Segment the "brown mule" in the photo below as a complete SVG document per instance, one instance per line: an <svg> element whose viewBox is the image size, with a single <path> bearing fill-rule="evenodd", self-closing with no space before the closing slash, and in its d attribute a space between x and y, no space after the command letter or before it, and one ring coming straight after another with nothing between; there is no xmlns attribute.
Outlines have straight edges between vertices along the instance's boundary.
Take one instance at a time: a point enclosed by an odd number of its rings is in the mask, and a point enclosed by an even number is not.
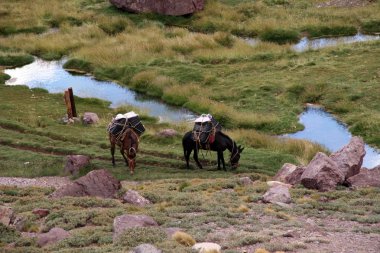
<svg viewBox="0 0 380 253"><path fill-rule="evenodd" d="M115 151L115 147L116 143L120 148L120 151L126 163L130 170L130 174L134 174L134 170L136 165L136 161L135 161L138 149L139 138L137 134L130 128L129 128L125 131L124 136L124 138L118 142L115 136L111 134L109 134L109 138L111 146L112 163L114 167L115 165L115 160L114 155Z"/></svg>

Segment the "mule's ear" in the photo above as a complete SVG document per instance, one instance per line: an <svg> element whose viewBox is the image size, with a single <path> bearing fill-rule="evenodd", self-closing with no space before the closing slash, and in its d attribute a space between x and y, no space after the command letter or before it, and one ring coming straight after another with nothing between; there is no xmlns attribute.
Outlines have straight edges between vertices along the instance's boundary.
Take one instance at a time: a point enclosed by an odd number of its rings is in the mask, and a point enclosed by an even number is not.
<svg viewBox="0 0 380 253"><path fill-rule="evenodd" d="M239 148L239 153L242 153L245 148L244 146L243 148Z"/></svg>

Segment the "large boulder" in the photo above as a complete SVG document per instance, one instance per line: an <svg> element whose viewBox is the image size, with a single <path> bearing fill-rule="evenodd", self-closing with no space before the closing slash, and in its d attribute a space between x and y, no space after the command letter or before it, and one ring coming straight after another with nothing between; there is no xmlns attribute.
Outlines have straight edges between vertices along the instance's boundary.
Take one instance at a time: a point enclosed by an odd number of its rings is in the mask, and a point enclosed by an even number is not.
<svg viewBox="0 0 380 253"><path fill-rule="evenodd" d="M276 181L284 182L284 183L293 185L298 184L301 182L301 177L306 167L302 166L297 166L286 162L273 178Z"/></svg>
<svg viewBox="0 0 380 253"><path fill-rule="evenodd" d="M88 125L91 124L97 124L99 122L99 118L97 114L92 112L85 112L83 116L83 123Z"/></svg>
<svg viewBox="0 0 380 253"><path fill-rule="evenodd" d="M70 155L66 156L66 164L64 170L65 174L77 175L82 167L84 167L89 164L90 160L90 157L82 155Z"/></svg>
<svg viewBox="0 0 380 253"><path fill-rule="evenodd" d="M363 162L363 159L366 153L365 150L365 144L362 138L358 137L353 137L348 144L338 151L329 156L336 163L338 167L344 174L346 179L355 175L359 173Z"/></svg>
<svg viewBox="0 0 380 253"><path fill-rule="evenodd" d="M124 202L139 206L145 206L151 204L151 202L147 199L143 197L137 192L132 190L129 190L124 194L123 199Z"/></svg>
<svg viewBox="0 0 380 253"><path fill-rule="evenodd" d="M135 227L143 227L158 226L158 224L154 219L149 216L145 215L123 215L115 217L113 224L113 229L114 233L113 234L113 239L114 241L127 229Z"/></svg>
<svg viewBox="0 0 380 253"><path fill-rule="evenodd" d="M69 237L70 235L70 233L61 228L52 228L49 232L37 235L37 244L41 247L51 244L57 243L58 242Z"/></svg>
<svg viewBox="0 0 380 253"><path fill-rule="evenodd" d="M105 198L114 198L117 192L121 187L120 182L115 178L105 169L95 170L90 172L86 175L70 183L65 185L58 189L49 196L56 198L67 196L79 197L86 196L93 196Z"/></svg>
<svg viewBox="0 0 380 253"><path fill-rule="evenodd" d="M279 203L283 203L287 204L291 203L291 197L289 191L289 186L284 185L280 184L275 184L263 195L262 199L264 203L275 203L273 204Z"/></svg>
<svg viewBox="0 0 380 253"><path fill-rule="evenodd" d="M360 173L347 179L346 181L348 185L354 188L365 187L380 187L380 165L372 169L361 168Z"/></svg>
<svg viewBox="0 0 380 253"><path fill-rule="evenodd" d="M129 12L138 13L156 13L166 15L179 16L193 13L198 11L203 10L204 6L205 0L110 0L110 3L114 5L118 8L125 10Z"/></svg>
<svg viewBox="0 0 380 253"><path fill-rule="evenodd" d="M330 158L324 153L318 152L306 168L304 172L301 177L301 183L307 188L312 189L316 189L320 191L325 191L334 190L338 184L343 183L345 176L343 172L339 169L337 164Z"/></svg>
<svg viewBox="0 0 380 253"><path fill-rule="evenodd" d="M6 226L10 225L14 218L14 212L12 208L10 207L4 206L0 206L0 223L4 224Z"/></svg>

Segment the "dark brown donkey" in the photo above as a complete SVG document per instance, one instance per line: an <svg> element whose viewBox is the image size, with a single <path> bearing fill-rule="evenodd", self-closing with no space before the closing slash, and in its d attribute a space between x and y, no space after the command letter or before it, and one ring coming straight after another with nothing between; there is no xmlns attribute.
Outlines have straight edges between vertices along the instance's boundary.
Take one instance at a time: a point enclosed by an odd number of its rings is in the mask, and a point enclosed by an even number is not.
<svg viewBox="0 0 380 253"><path fill-rule="evenodd" d="M130 174L134 174L135 164L136 166L136 161L135 161L138 149L139 138L137 134L130 128L128 128L123 135L124 135L122 139L118 141L115 135L109 134L109 138L111 145L112 164L115 166L115 160L114 155L115 151L115 147L116 143L120 148L120 152L125 160L127 166L128 165L130 170Z"/></svg>

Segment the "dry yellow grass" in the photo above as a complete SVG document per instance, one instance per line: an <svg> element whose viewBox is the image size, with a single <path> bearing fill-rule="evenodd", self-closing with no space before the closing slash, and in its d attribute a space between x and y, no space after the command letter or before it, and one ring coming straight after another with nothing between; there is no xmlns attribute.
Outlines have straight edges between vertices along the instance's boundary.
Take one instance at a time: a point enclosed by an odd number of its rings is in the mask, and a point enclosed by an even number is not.
<svg viewBox="0 0 380 253"><path fill-rule="evenodd" d="M179 243L185 246L193 246L196 242L192 237L192 236L184 232L178 231L172 235L172 238Z"/></svg>

